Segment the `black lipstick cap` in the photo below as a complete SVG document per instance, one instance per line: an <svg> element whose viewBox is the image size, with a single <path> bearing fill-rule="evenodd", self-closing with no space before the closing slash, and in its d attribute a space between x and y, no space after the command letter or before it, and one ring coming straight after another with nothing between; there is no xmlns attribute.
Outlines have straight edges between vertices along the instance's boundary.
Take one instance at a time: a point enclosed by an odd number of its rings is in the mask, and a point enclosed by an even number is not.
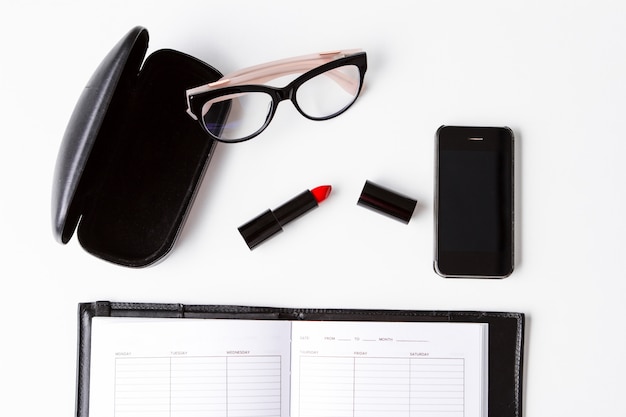
<svg viewBox="0 0 626 417"><path fill-rule="evenodd" d="M416 207L417 201L406 196L400 194L369 181L367 180L357 203L359 205L379 212L407 224L411 218Z"/></svg>

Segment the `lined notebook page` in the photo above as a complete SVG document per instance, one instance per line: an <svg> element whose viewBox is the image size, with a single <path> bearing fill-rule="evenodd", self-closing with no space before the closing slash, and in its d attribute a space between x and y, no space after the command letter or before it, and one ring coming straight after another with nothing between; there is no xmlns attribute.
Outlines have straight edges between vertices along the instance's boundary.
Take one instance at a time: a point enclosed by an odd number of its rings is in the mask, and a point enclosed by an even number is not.
<svg viewBox="0 0 626 417"><path fill-rule="evenodd" d="M92 324L92 339L89 417L187 417L210 416L251 417L279 417L288 415L290 323L282 321L257 321L235 320L103 318L95 317Z"/></svg>
<svg viewBox="0 0 626 417"><path fill-rule="evenodd" d="M487 323L428 323L304 321L120 318L94 317L92 324L91 367L89 398L89 417L414 417L487 417Z"/></svg>
<svg viewBox="0 0 626 417"><path fill-rule="evenodd" d="M294 322L292 329L292 390L291 417L487 417L487 325L478 323L422 323L340 322Z"/></svg>

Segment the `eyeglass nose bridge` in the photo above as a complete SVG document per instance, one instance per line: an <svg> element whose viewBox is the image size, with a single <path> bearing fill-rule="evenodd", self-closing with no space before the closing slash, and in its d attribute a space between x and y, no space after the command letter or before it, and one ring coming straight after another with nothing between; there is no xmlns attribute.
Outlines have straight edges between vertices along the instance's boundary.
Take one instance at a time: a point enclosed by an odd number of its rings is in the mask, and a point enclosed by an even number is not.
<svg viewBox="0 0 626 417"><path fill-rule="evenodd" d="M276 103L276 105L281 102L287 100L294 101L293 97L295 96L295 89L293 86L289 85L282 88L273 88L274 94L274 99Z"/></svg>
<svg viewBox="0 0 626 417"><path fill-rule="evenodd" d="M273 88L274 112L275 112L280 102L285 101L291 101L295 108L306 117L306 116L302 111L296 101L296 94L297 86L293 85L288 85L282 88Z"/></svg>

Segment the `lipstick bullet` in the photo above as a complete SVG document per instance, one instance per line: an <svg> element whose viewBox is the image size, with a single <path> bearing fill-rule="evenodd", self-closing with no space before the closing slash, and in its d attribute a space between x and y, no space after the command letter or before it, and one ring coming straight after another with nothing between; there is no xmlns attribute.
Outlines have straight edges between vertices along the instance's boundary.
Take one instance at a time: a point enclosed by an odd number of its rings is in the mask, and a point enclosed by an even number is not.
<svg viewBox="0 0 626 417"><path fill-rule="evenodd" d="M268 210L238 228L240 233L251 250L269 238L282 231L284 226L309 211L315 208L328 197L332 189L331 185L323 185L310 190L306 190L274 210Z"/></svg>

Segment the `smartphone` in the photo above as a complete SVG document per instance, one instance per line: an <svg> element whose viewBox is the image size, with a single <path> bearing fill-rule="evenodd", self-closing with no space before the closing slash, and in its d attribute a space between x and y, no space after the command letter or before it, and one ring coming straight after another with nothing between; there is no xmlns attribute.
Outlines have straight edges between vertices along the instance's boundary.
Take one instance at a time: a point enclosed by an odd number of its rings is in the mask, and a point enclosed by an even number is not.
<svg viewBox="0 0 626 417"><path fill-rule="evenodd" d="M514 268L514 136L512 130L506 127L481 127L441 126L436 133L435 214L435 244L434 269L442 277L478 278L503 278L510 275Z"/></svg>

